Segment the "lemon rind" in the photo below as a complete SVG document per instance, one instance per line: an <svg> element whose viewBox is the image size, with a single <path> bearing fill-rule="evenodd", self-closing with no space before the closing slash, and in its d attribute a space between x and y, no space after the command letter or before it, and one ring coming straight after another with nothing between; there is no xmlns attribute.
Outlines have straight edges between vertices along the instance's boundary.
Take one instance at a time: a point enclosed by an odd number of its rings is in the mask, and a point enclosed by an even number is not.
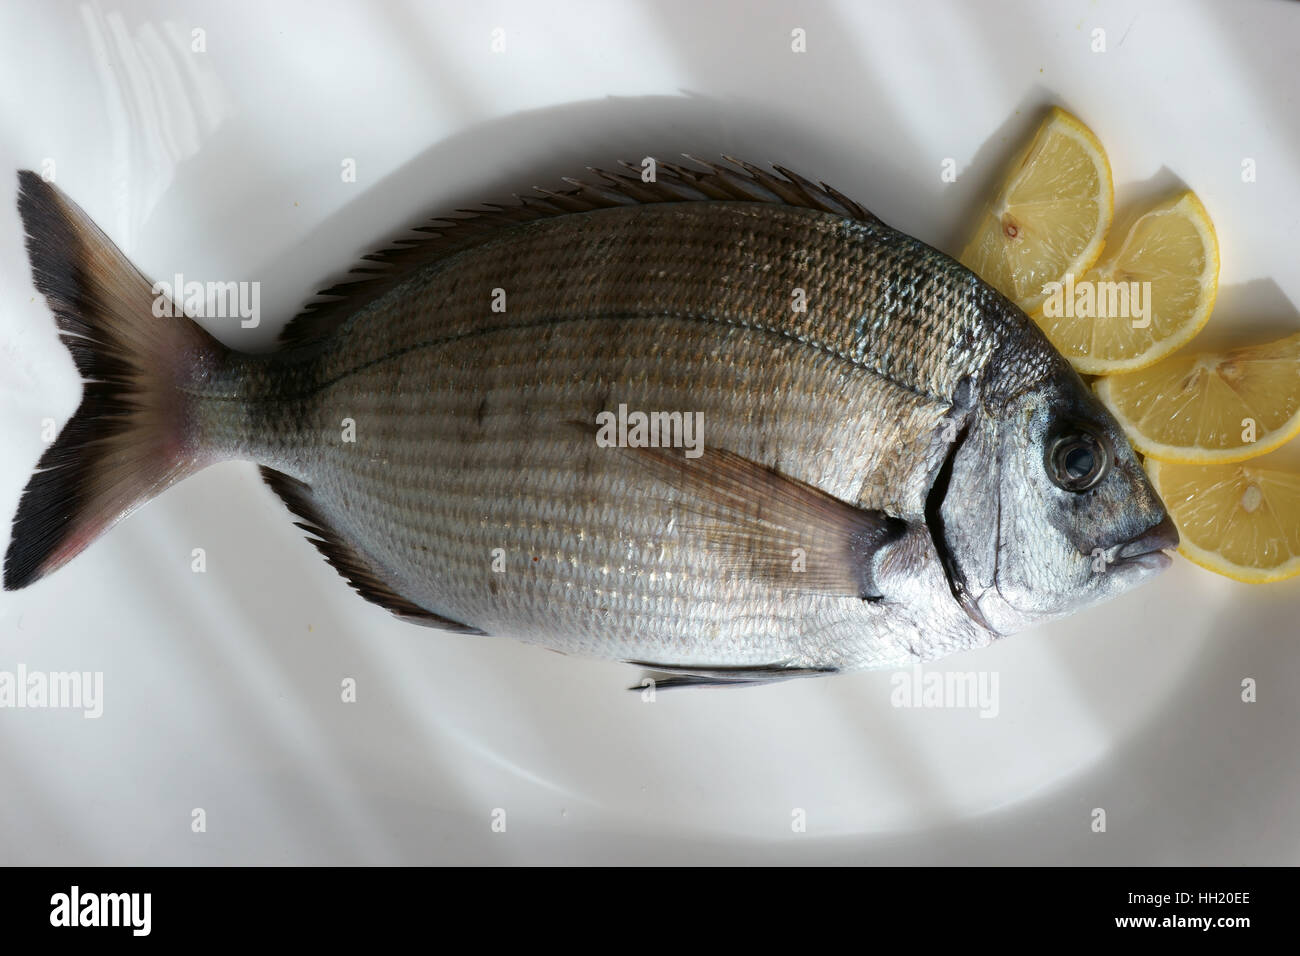
<svg viewBox="0 0 1300 956"><path fill-rule="evenodd" d="M1019 152L1010 167L1011 171L998 188L991 208L999 208L1021 177L1021 167L1043 137L1051 131L1056 130L1082 144L1093 159L1101 185L1098 215L1090 242L1071 263L1067 263L1061 275L1069 273L1081 274L1092 268L1103 253L1107 234L1113 221L1114 209L1113 175L1104 146L1090 128L1075 116L1059 106L1053 106L1025 147ZM958 257L963 264L969 261L969 254L985 231L992 213L988 211L979 222ZM1016 305L1031 316L1041 308L1047 295L1041 294L1017 301Z"/></svg>
<svg viewBox="0 0 1300 956"><path fill-rule="evenodd" d="M1107 375L1138 371L1154 365L1188 343L1202 331L1212 315L1217 299L1221 260L1217 231L1204 205L1194 191L1186 190L1180 194L1152 207L1142 215L1159 210L1170 214L1185 206L1192 207L1192 213L1184 217L1196 227L1206 251L1207 263L1201 278L1203 298L1197 312L1187 321L1183 323L1177 333L1155 343L1148 349L1132 357L1120 359L1099 359L1088 357L1066 356L1067 360L1080 374ZM1043 317L1041 309L1032 316L1039 323ZM1120 248L1121 253L1128 239L1127 234Z"/></svg>
<svg viewBox="0 0 1300 956"><path fill-rule="evenodd" d="M1283 564L1272 568L1256 568L1229 561L1217 553L1189 541L1180 527L1180 542L1177 552L1201 568L1242 583L1253 584L1275 583L1300 576L1300 556L1294 557ZM1160 462L1148 459L1145 463L1146 472L1163 500L1164 494L1160 486Z"/></svg>
<svg viewBox="0 0 1300 956"><path fill-rule="evenodd" d="M1165 463L1191 465L1229 464L1251 460L1275 450L1300 435L1300 410L1282 425L1265 433L1254 443L1219 449L1211 449L1198 446L1179 446L1150 440L1115 403L1110 393L1110 383L1106 377L1094 384L1094 392L1115 418L1130 441L1145 456Z"/></svg>

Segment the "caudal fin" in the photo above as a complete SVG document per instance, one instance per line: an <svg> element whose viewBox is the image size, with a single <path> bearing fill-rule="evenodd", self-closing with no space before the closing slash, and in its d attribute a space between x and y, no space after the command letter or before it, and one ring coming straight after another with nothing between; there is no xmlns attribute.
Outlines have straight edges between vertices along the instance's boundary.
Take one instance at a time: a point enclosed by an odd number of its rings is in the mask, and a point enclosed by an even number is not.
<svg viewBox="0 0 1300 956"><path fill-rule="evenodd" d="M4 564L4 588L23 588L66 563L121 518L203 464L182 386L219 358L225 348L187 317L155 317L153 287L76 204L32 171L20 171L18 203L35 283L53 310L64 341L85 381L81 403L52 446L44 453L20 500Z"/></svg>

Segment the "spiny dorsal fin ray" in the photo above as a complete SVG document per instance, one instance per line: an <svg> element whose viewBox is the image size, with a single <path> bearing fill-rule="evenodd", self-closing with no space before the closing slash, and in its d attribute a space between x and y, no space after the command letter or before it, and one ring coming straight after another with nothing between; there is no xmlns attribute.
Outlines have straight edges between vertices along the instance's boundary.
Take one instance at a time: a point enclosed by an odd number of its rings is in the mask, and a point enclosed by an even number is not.
<svg viewBox="0 0 1300 956"><path fill-rule="evenodd" d="M260 469L263 479L294 514L304 520L294 524L312 536L307 538L362 597L389 610L400 619L459 633L483 635L484 631L430 612L396 593L382 579L364 558L353 549L328 523L315 502L310 485L263 465Z"/></svg>
<svg viewBox="0 0 1300 956"><path fill-rule="evenodd" d="M438 217L413 230L422 236L395 240L388 246L362 257L366 265L352 269L350 274L358 276L335 284L317 294L323 299L309 304L284 329L279 339L285 346L301 346L316 342L334 330L365 301L386 292L417 269L478 244L503 227L536 220L620 206L666 202L735 201L780 204L809 208L870 222L879 222L867 209L825 184L819 186L783 167L774 167L779 176L727 155L723 158L735 168L686 156L705 168L696 170L675 163L655 160L655 181L642 182L640 165L622 162L627 174L588 167L596 182L565 177L566 189L550 190L537 187L538 196L516 196L515 204L485 204L482 208L456 210L463 215Z"/></svg>

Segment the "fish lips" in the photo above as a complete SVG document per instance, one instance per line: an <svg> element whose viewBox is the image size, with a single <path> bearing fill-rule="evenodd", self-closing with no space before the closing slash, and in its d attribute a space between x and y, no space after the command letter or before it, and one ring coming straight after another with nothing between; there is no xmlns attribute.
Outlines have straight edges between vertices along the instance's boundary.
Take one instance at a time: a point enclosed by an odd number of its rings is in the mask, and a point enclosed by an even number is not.
<svg viewBox="0 0 1300 956"><path fill-rule="evenodd" d="M1172 520L1167 514L1160 522L1138 536L1111 549L1112 553L1105 556L1107 565L1129 566L1148 571L1159 571L1169 566L1173 559L1165 552L1178 546L1180 537Z"/></svg>

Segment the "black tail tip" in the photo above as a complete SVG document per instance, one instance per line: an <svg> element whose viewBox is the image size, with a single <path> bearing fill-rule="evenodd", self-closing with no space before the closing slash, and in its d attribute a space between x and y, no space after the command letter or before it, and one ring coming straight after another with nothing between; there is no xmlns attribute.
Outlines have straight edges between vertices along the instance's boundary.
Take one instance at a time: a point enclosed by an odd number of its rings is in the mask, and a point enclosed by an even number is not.
<svg viewBox="0 0 1300 956"><path fill-rule="evenodd" d="M4 562L3 587L4 591L16 591L24 588L33 583L42 576L39 569L39 556L30 553L31 549L22 548L20 540L16 539L10 543Z"/></svg>
<svg viewBox="0 0 1300 956"><path fill-rule="evenodd" d="M3 585L6 591L20 590L35 582L70 556L69 537L77 529L70 516L79 510L85 496L86 473L81 464L88 460L83 449L55 443L43 456L20 499L4 561Z"/></svg>
<svg viewBox="0 0 1300 956"><path fill-rule="evenodd" d="M43 199L55 194L55 187L39 174L31 170L18 170L18 208L24 215L24 219L34 203L38 203Z"/></svg>

